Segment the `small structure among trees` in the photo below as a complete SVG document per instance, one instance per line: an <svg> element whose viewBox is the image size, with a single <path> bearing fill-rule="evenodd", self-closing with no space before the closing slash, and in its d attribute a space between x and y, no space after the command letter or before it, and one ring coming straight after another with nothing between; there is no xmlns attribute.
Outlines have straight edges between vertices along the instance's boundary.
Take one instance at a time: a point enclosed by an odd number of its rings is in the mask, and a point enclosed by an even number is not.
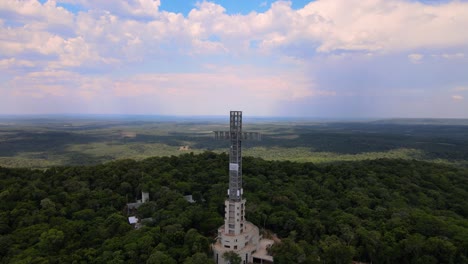
<svg viewBox="0 0 468 264"><path fill-rule="evenodd" d="M143 203L145 203L149 201L149 193L147 192L142 192L142 199L140 200L138 200L134 203L127 203L127 214L129 215L128 220L130 224L134 226L135 229L138 229L140 226L140 218L139 220L136 216L137 210Z"/></svg>

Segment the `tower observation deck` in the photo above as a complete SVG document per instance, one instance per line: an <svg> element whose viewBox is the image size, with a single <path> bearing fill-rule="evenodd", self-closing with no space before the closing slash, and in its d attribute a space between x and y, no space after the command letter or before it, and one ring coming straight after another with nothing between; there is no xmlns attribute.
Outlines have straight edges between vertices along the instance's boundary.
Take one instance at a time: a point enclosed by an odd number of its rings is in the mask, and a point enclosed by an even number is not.
<svg viewBox="0 0 468 264"><path fill-rule="evenodd" d="M224 139L230 141L229 162L229 187L227 191L227 198L225 202L225 212L224 225L218 229L218 235L216 243L212 245L214 255L215 263L220 264L224 264L228 262L222 257L225 252L232 251L236 252L242 259L244 263L251 263L257 260L257 263L273 263L272 256L254 256L260 246L260 237L258 227L245 220L245 208L246 200L242 198L243 193L242 182L242 140L261 140L260 134L255 132L242 132L242 111L230 111L230 131L214 131L215 139L220 140Z"/></svg>

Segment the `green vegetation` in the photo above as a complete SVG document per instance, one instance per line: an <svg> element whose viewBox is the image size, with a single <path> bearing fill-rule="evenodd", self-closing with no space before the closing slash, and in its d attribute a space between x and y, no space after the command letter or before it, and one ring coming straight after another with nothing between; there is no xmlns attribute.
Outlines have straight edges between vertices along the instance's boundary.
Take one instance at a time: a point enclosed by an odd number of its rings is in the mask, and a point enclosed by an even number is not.
<svg viewBox="0 0 468 264"><path fill-rule="evenodd" d="M228 251L230 252L226 252L223 254L223 258L230 263L235 264L241 264L242 260L242 259L238 254L233 251Z"/></svg>
<svg viewBox="0 0 468 264"><path fill-rule="evenodd" d="M209 152L198 154L186 154L179 156L149 158L140 161L122 160L91 166L63 166L40 170L12 168L0 168L0 263L210 263L209 246L223 220L225 195L228 181L228 155ZM260 227L276 233L283 241L271 247L277 263L350 263L350 260L377 263L468 263L468 169L450 165L399 159L383 159L326 164L300 163L288 161L268 161L247 156L244 160L244 187L247 200L247 219ZM127 201L135 201L143 189L149 192L151 201L141 206L138 212L140 218L153 218L137 231L127 223L125 205ZM190 204L183 198L183 194L192 194L197 203Z"/></svg>
<svg viewBox="0 0 468 264"><path fill-rule="evenodd" d="M219 153L225 152L227 143L214 141L211 130L228 130L225 123L214 120L210 122L185 120L174 121L162 120L129 121L128 119L102 120L89 120L76 118L68 120L62 119L0 120L0 165L7 167L47 168L52 166L75 165L88 165L128 158L139 160L155 156L177 156L188 152L201 153L207 150ZM260 142L244 142L244 155L271 160L287 160L301 162L323 163L388 158L414 159L468 166L468 138L466 120L410 120L390 120L378 122L350 122L346 123L285 121L279 122L246 122L245 130L262 132L264 139ZM181 149L181 146L188 146L190 150Z"/></svg>
<svg viewBox="0 0 468 264"><path fill-rule="evenodd" d="M308 149L303 147L291 148L282 148L274 147L270 148L262 147L254 147L245 150L243 155L262 158L268 160L272 160L304 162L325 163L340 161L355 161L386 158L401 159L417 159L423 157L423 152L415 149L396 149L385 152L367 152L355 154L341 154L330 152L312 152Z"/></svg>

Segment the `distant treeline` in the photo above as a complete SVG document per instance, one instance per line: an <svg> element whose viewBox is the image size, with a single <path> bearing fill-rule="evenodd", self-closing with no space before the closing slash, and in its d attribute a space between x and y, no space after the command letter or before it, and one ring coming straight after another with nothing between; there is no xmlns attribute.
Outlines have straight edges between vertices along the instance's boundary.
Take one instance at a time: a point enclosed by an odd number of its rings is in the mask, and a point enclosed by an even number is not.
<svg viewBox="0 0 468 264"><path fill-rule="evenodd" d="M94 166L77 166L53 167L46 170L14 169L0 168L0 263L211 263L210 248L218 228L223 222L225 196L228 183L228 155L206 152L199 155L187 154L176 157L149 158L142 161L122 160ZM276 233L283 241L272 248L276 263L349 263L353 261L380 263L468 263L468 169L417 161L381 159L377 160L324 165L315 165L311 163L276 162L253 158L244 158L244 187L247 200L247 219L260 227ZM132 229L127 220L126 203L140 199L141 190L150 192L150 201L138 209L138 218L153 218L139 230ZM196 201L192 205L182 197L191 193Z"/></svg>
<svg viewBox="0 0 468 264"><path fill-rule="evenodd" d="M93 165L119 159L130 158L140 160L149 157L179 155L186 152L180 150L180 146L189 146L191 151L198 153L205 151L222 152L226 151L226 142L214 140L212 130L226 130L226 124L218 123L136 121L122 120L120 122L98 121L91 122L75 120L67 122L52 121L48 123L34 122L23 124L0 125L0 166L13 167L48 168L53 166L72 165ZM468 139L467 126L441 124L434 121L429 125L424 125L425 120L411 120L419 123L393 124L391 120L386 122L324 123L291 122L253 123L246 125L244 129L262 133L262 141L245 141L243 147L246 155L272 160L285 160L321 163L386 158L414 159L449 163L468 167Z"/></svg>

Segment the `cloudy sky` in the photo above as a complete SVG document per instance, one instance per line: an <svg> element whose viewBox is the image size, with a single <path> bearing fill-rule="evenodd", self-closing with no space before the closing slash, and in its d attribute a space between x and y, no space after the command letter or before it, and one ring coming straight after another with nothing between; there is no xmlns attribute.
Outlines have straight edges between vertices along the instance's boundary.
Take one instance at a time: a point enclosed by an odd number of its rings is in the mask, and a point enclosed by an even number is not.
<svg viewBox="0 0 468 264"><path fill-rule="evenodd" d="M172 115L224 115L230 110L243 110L247 115L266 116L354 117L435 117L468 118L468 1L404 0L318 0L314 1L220 0L207 1L184 0L0 0L0 114L149 114Z"/></svg>

